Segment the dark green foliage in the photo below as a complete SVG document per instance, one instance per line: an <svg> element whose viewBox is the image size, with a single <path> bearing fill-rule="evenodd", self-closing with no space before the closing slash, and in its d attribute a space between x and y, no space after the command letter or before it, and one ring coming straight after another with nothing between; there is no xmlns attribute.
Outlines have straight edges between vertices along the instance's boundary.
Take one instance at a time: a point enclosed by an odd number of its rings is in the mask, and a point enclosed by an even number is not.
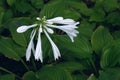
<svg viewBox="0 0 120 80"><path fill-rule="evenodd" d="M23 80L36 80L37 79L34 72L30 71L29 71L25 73L23 77Z"/></svg>
<svg viewBox="0 0 120 80"><path fill-rule="evenodd" d="M0 0L0 80L20 80L20 76L22 80L120 80L120 0ZM61 54L61 58L58 60L54 61L53 54L51 47L49 42L44 34L42 36L42 43L44 62L42 63L33 59L33 54L30 61L28 63L25 59L25 51L30 40L30 37L31 29L25 32L20 34L16 32L16 30L19 26L24 25L30 25L35 23L35 18L39 16L40 17L46 16L47 19L52 18L59 16L61 16L65 18L70 18L80 22L77 29L79 32L78 36L74 38L74 42L72 43L67 35L61 31L57 30L55 30L55 34L54 35L50 35L60 50ZM14 71L14 69L9 69L9 65L5 65L6 70L3 67L1 63L4 57L8 58L8 59L13 61L12 65L17 67L20 65L14 65L14 62L22 62L24 66L29 68L29 71L24 71L24 73L20 73L18 68L18 73L17 71L12 73L8 70ZM3 61L3 63L8 63L5 61Z"/></svg>
<svg viewBox="0 0 120 80"><path fill-rule="evenodd" d="M36 77L37 75L38 80L44 79L45 80L73 80L70 74L70 73L65 70L64 69L53 66L46 66L42 68L38 71ZM50 75L51 74L53 75Z"/></svg>
<svg viewBox="0 0 120 80"><path fill-rule="evenodd" d="M11 74L8 74L4 75L0 75L0 80L15 80L15 76Z"/></svg>

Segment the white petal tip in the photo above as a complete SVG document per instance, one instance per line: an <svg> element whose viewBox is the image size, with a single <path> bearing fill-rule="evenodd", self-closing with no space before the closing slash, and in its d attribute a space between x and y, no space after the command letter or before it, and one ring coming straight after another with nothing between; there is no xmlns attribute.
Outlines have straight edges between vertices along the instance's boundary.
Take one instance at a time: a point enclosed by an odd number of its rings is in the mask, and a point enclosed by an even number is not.
<svg viewBox="0 0 120 80"><path fill-rule="evenodd" d="M36 17L37 20L42 20L38 17Z"/></svg>
<svg viewBox="0 0 120 80"><path fill-rule="evenodd" d="M80 22L76 22L75 25L81 24L80 23Z"/></svg>
<svg viewBox="0 0 120 80"><path fill-rule="evenodd" d="M26 29L22 28L25 26L20 26L22 27L18 27L17 30L18 33L22 33L26 31Z"/></svg>
<svg viewBox="0 0 120 80"><path fill-rule="evenodd" d="M43 63L43 60L38 58L34 60L39 61L42 63Z"/></svg>
<svg viewBox="0 0 120 80"><path fill-rule="evenodd" d="M28 58L26 58L26 61L30 61L30 59Z"/></svg>

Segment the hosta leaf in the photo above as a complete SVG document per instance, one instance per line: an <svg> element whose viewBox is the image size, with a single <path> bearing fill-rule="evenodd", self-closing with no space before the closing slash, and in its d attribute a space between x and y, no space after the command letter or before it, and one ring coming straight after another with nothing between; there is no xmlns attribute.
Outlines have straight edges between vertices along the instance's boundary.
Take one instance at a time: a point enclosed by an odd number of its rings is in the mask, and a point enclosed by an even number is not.
<svg viewBox="0 0 120 80"><path fill-rule="evenodd" d="M87 80L87 75L81 74L74 74L73 76L72 74L73 80Z"/></svg>
<svg viewBox="0 0 120 80"><path fill-rule="evenodd" d="M113 40L112 36L111 35L108 30L103 27L104 26L99 26L94 32L91 39L92 46L96 53L99 54L100 54L103 49L108 47L112 44Z"/></svg>
<svg viewBox="0 0 120 80"><path fill-rule="evenodd" d="M0 6L3 6L5 1L6 0L0 0Z"/></svg>
<svg viewBox="0 0 120 80"><path fill-rule="evenodd" d="M4 75L0 75L0 80L15 80L15 76L11 74L8 74Z"/></svg>
<svg viewBox="0 0 120 80"><path fill-rule="evenodd" d="M23 80L36 80L37 79L35 73L31 71L27 72L26 72L23 77Z"/></svg>
<svg viewBox="0 0 120 80"><path fill-rule="evenodd" d="M2 24L5 11L1 6L0 9L0 25ZM0 26L0 27L1 27L2 26Z"/></svg>
<svg viewBox="0 0 120 80"><path fill-rule="evenodd" d="M120 55L120 40L116 40L114 45L109 49L106 49L103 53L102 57L101 58L101 62L100 63L102 68L111 67L115 66L119 61Z"/></svg>
<svg viewBox="0 0 120 80"><path fill-rule="evenodd" d="M46 16L48 18L52 18L58 16L59 16L63 13L64 9L64 6L61 1L56 1L49 3L44 6L40 13L40 17ZM62 5L62 6L61 7L61 5Z"/></svg>
<svg viewBox="0 0 120 80"><path fill-rule="evenodd" d="M48 55L50 59L49 60L53 60L54 58L53 59L53 54L50 43L49 42L48 38L44 35L42 35L42 45L43 49L42 47L43 53L43 57L45 60L44 61L49 59L47 59L48 57Z"/></svg>
<svg viewBox="0 0 120 80"><path fill-rule="evenodd" d="M17 0L7 0L8 5L12 6L16 1Z"/></svg>
<svg viewBox="0 0 120 80"><path fill-rule="evenodd" d="M57 16L61 16L65 18L71 18L76 20L80 18L81 15L75 10L68 7L70 4L68 2L70 1L58 0L56 1L52 1L44 6L44 7L40 13L40 15L41 17L46 16L48 18L52 18ZM62 5L62 6L61 7L61 5Z"/></svg>
<svg viewBox="0 0 120 80"><path fill-rule="evenodd" d="M14 43L12 39L8 38L0 37L0 52L4 55L9 58L11 58L18 61L20 60L20 56L23 52L24 51L20 49L18 53L18 51L19 47L18 49L19 46ZM19 56L19 54L20 54L20 55Z"/></svg>
<svg viewBox="0 0 120 80"><path fill-rule="evenodd" d="M84 20L84 21L81 22L79 27L78 30L79 30L79 34L84 36L88 38L88 40L91 36L93 32L94 27L95 29L95 24L94 23L90 24L90 23Z"/></svg>
<svg viewBox="0 0 120 80"><path fill-rule="evenodd" d="M13 40L18 44L22 46L26 47L28 43L29 38L30 39L29 35L30 36L30 34L28 30L27 32L24 33L17 33L17 31L16 31L19 26L21 26L21 25L29 25L29 23L31 22L29 18L16 18L16 19L14 19L11 21L7 23L7 25L6 26L9 28L10 32L11 32ZM31 24L32 24L32 23Z"/></svg>
<svg viewBox="0 0 120 80"><path fill-rule="evenodd" d="M113 32L112 34L115 39L120 39L120 30Z"/></svg>
<svg viewBox="0 0 120 80"><path fill-rule="evenodd" d="M111 11L116 9L119 8L118 4L118 0L104 0L103 4L104 2L104 7L106 11ZM111 4L112 4L112 5L111 6Z"/></svg>
<svg viewBox="0 0 120 80"><path fill-rule="evenodd" d="M55 37L56 40L53 40L57 42L57 43L60 47L68 50L72 52L70 53L73 53L73 55L79 58L83 58L90 57L91 53L92 53L92 49L90 44L88 40L85 38L81 36L78 36L76 37L74 42L72 43L69 38L68 36L56 36L56 39ZM68 56L68 53L67 54Z"/></svg>
<svg viewBox="0 0 120 80"><path fill-rule="evenodd" d="M107 22L112 24L113 25L117 26L118 25L119 27L120 23L120 17L119 19L120 13L118 12L114 12L110 13L107 17Z"/></svg>
<svg viewBox="0 0 120 80"><path fill-rule="evenodd" d="M100 73L99 80L120 80L120 68L109 68L111 69L107 69L104 71L100 71Z"/></svg>
<svg viewBox="0 0 120 80"><path fill-rule="evenodd" d="M37 73L37 76L38 80L42 80L40 79L45 80L73 80L70 74L71 73L69 73L66 71L60 68L52 66L46 66L42 67Z"/></svg>
<svg viewBox="0 0 120 80"><path fill-rule="evenodd" d="M30 3L25 0L20 0L22 1L17 0L16 1L15 5L14 5L16 10L18 10L20 12L24 13L34 11L34 8L29 4ZM21 7L21 5L22 5L22 6Z"/></svg>
<svg viewBox="0 0 120 80"><path fill-rule="evenodd" d="M77 70L82 71L85 67L79 63L75 62L62 62L64 63L60 63L56 65L58 67L66 70L72 72Z"/></svg>
<svg viewBox="0 0 120 80"><path fill-rule="evenodd" d="M100 22L104 21L105 17L105 12L101 9L96 9L98 10L95 9L94 11L94 8L92 13L91 13L89 21L93 21ZM98 17L98 15L99 15L99 16Z"/></svg>
<svg viewBox="0 0 120 80"><path fill-rule="evenodd" d="M76 10L77 8L78 12L79 12L84 15L87 16L89 16L91 14L92 10L88 8L86 4L85 3L81 1L77 1L69 0L70 1L66 1L66 5L67 5L72 8Z"/></svg>
<svg viewBox="0 0 120 80"><path fill-rule="evenodd" d="M13 16L13 14L12 10L9 9L5 11L3 19L3 23L5 23L10 20Z"/></svg>
<svg viewBox="0 0 120 80"><path fill-rule="evenodd" d="M31 0L31 2L35 8L39 9L43 7L44 3L44 1L42 0Z"/></svg>
<svg viewBox="0 0 120 80"><path fill-rule="evenodd" d="M65 9L61 15L62 16L65 18L72 18L70 19L78 20L81 16L77 11L73 10Z"/></svg>

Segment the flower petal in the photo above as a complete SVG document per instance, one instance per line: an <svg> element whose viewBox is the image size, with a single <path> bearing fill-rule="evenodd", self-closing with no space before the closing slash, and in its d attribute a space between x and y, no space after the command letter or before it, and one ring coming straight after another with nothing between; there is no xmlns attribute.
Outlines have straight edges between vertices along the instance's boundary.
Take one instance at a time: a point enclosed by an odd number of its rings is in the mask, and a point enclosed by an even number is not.
<svg viewBox="0 0 120 80"><path fill-rule="evenodd" d="M35 54L34 44L33 41L31 43L33 54ZM36 32L36 30L34 30L31 32L30 38L31 40L34 34L34 31Z"/></svg>
<svg viewBox="0 0 120 80"><path fill-rule="evenodd" d="M42 46L41 41L41 37L42 27L40 26L38 33L38 39L36 48L35 55L34 55L36 60L41 60L42 63L43 61L42 52L42 48L41 44Z"/></svg>
<svg viewBox="0 0 120 80"><path fill-rule="evenodd" d="M70 19L63 19L65 20L55 21L54 22L54 23L63 24L74 24L76 22L74 20Z"/></svg>
<svg viewBox="0 0 120 80"><path fill-rule="evenodd" d="M72 24L75 24L76 22L72 19L67 18L69 19L54 19L54 18L50 20L47 20L47 24L51 24L55 23L60 24L70 24L68 25Z"/></svg>
<svg viewBox="0 0 120 80"><path fill-rule="evenodd" d="M36 27L37 25L38 24L34 24L29 26L24 25L26 26L21 26L17 28L17 32L20 33L22 33L33 27Z"/></svg>
<svg viewBox="0 0 120 80"><path fill-rule="evenodd" d="M46 26L52 27L55 28L59 28L57 29L61 28L69 30L76 28L77 28L79 27L75 26L79 24L79 22L75 22L77 23L66 25L58 26L50 24L46 24Z"/></svg>
<svg viewBox="0 0 120 80"><path fill-rule="evenodd" d="M74 33L66 32L67 34L70 38L73 43L74 41L74 37L76 37L78 35Z"/></svg>
<svg viewBox="0 0 120 80"><path fill-rule="evenodd" d="M31 34L31 39L27 48L26 53L26 60L28 61L29 60L31 55L31 51L34 47L33 44L34 46L33 42L34 36L35 38L36 30L33 30ZM33 52L34 54L34 51Z"/></svg>
<svg viewBox="0 0 120 80"><path fill-rule="evenodd" d="M52 46L53 51L55 60L59 58L61 56L60 53L60 52L58 48L52 40L46 31L45 29L44 32L47 37L49 41Z"/></svg>
<svg viewBox="0 0 120 80"><path fill-rule="evenodd" d="M54 32L52 29L45 26L44 26L48 33L53 34Z"/></svg>
<svg viewBox="0 0 120 80"><path fill-rule="evenodd" d="M67 34L70 38L72 42L74 42L73 38L76 37L79 32L76 30L74 29L78 27L76 25L80 23L78 22L76 22L76 23L68 25L59 26L51 25L47 24L47 26L59 29L67 33Z"/></svg>
<svg viewBox="0 0 120 80"><path fill-rule="evenodd" d="M47 21L49 22L53 22L63 20L63 17L56 17L52 19L48 19Z"/></svg>
<svg viewBox="0 0 120 80"><path fill-rule="evenodd" d="M38 17L36 17L37 20L42 20Z"/></svg>

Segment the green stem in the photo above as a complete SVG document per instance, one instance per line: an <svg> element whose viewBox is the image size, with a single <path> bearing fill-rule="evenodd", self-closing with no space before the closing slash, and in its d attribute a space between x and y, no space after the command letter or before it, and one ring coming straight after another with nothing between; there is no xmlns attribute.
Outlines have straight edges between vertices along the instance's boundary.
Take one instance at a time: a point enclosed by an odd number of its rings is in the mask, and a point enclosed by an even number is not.
<svg viewBox="0 0 120 80"><path fill-rule="evenodd" d="M22 64L23 64L28 71L30 71L26 63L21 59Z"/></svg>
<svg viewBox="0 0 120 80"><path fill-rule="evenodd" d="M21 80L22 78L14 73L2 67L0 67L0 71L1 70L10 74L13 74L14 75Z"/></svg>
<svg viewBox="0 0 120 80"><path fill-rule="evenodd" d="M90 59L90 62L94 69L96 74L97 74L97 70L94 63L92 59L90 57L89 61Z"/></svg>

